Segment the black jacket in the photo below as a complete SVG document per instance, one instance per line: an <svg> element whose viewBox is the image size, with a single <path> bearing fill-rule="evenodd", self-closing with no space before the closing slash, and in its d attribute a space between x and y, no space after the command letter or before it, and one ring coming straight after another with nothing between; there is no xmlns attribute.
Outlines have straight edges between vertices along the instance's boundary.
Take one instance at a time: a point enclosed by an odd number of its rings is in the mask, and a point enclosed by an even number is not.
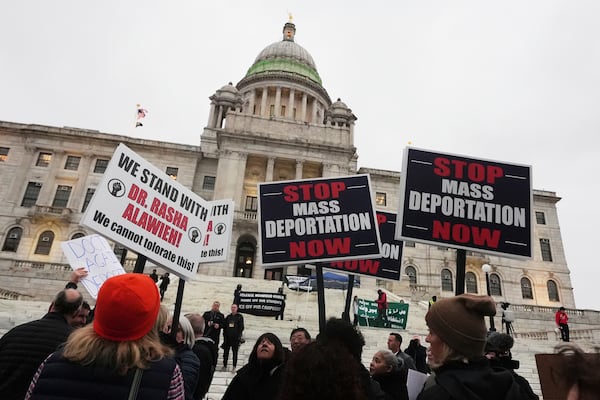
<svg viewBox="0 0 600 400"><path fill-rule="evenodd" d="M244 319L242 314L239 313L235 314L230 314L226 317L224 325L223 332L224 341L231 343L239 342L243 332L244 328Z"/></svg>
<svg viewBox="0 0 600 400"><path fill-rule="evenodd" d="M22 400L39 365L65 341L73 330L61 314L53 312L47 314L41 319L20 325L7 332L0 340L0 399L7 400Z"/></svg>
<svg viewBox="0 0 600 400"><path fill-rule="evenodd" d="M276 366L269 363L256 365L247 364L240 369L227 388L222 400L274 400L278 398L280 388L283 378L283 373L284 365L282 364Z"/></svg>
<svg viewBox="0 0 600 400"><path fill-rule="evenodd" d="M30 400L43 400L47 399L58 400L76 399L83 400L127 399L135 371L131 370L127 375L120 375L113 369L108 369L92 365L84 366L65 359L60 352L56 352L46 361L33 390ZM150 368L143 372L137 399L163 400L167 397L176 363L172 358L167 358L151 363Z"/></svg>
<svg viewBox="0 0 600 400"><path fill-rule="evenodd" d="M493 369L484 357L482 359L468 364L458 361L452 361L435 370L435 384L421 392L416 400L517 400L528 399L514 379L511 372L503 369Z"/></svg>
<svg viewBox="0 0 600 400"><path fill-rule="evenodd" d="M373 375L372 378L379 383L381 388L385 394L385 400L408 400L408 393L406 384L408 369L406 368L394 370L388 373L383 374Z"/></svg>
<svg viewBox="0 0 600 400"><path fill-rule="evenodd" d="M204 336L209 337L218 345L220 338L220 334L224 324L225 319L224 315L220 312L216 312L211 310L212 311L207 311L203 314L203 318L205 322ZM214 327L214 324L218 324L219 328L218 329Z"/></svg>
<svg viewBox="0 0 600 400"><path fill-rule="evenodd" d="M209 338L198 338L196 341L192 349L200 361L200 365L198 383L196 390L196 398L200 399L204 397L208 391L213 378L214 372L217 362L217 355L218 349L216 344Z"/></svg>

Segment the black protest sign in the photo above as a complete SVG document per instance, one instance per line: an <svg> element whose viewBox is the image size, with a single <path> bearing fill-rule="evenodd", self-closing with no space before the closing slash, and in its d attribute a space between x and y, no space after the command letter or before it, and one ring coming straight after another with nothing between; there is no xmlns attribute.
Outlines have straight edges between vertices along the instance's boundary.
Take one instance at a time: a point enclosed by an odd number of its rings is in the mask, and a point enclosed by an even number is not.
<svg viewBox="0 0 600 400"><path fill-rule="evenodd" d="M259 316L276 316L281 314L282 307L284 306L285 294L260 292L240 292L240 301L238 307L239 312Z"/></svg>
<svg viewBox="0 0 600 400"><path fill-rule="evenodd" d="M259 184L259 227L261 243L262 261L264 265L275 265L338 260L375 258L380 256L380 242L368 175L356 175L352 176L293 181L265 183Z"/></svg>
<svg viewBox="0 0 600 400"><path fill-rule="evenodd" d="M396 237L405 240L411 240L507 256L530 258L532 253L531 210L532 206L531 167L526 166L407 148L405 152L401 182L401 194Z"/></svg>
<svg viewBox="0 0 600 400"><path fill-rule="evenodd" d="M402 250L403 242L395 239L396 221L396 214L387 212L377 211L376 213L382 246L382 257L376 259L335 261L321 265L325 268L351 273L375 277L379 279L400 280L400 274L402 258Z"/></svg>

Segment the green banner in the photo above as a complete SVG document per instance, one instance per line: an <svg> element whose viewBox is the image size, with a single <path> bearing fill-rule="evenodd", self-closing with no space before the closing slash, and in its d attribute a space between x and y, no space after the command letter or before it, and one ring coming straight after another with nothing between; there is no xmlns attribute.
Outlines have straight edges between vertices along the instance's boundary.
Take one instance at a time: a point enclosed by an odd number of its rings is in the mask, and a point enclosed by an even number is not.
<svg viewBox="0 0 600 400"><path fill-rule="evenodd" d="M376 302L363 299L359 299L358 316L359 325L362 326L386 328L399 329L406 329L409 305L405 303L388 303L388 307L386 315L380 317L378 311Z"/></svg>

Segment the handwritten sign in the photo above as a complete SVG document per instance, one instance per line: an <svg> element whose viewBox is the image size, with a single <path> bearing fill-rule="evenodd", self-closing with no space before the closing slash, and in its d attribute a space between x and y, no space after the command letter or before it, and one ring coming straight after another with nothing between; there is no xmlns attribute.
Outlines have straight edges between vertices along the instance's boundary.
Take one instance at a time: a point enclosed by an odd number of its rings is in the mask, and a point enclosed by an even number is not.
<svg viewBox="0 0 600 400"><path fill-rule="evenodd" d="M88 276L80 280L92 298L96 299L100 287L109 277L126 273L114 253L109 243L101 235L95 234L67 241L61 243L61 247L71 267L75 270L82 267L88 271Z"/></svg>

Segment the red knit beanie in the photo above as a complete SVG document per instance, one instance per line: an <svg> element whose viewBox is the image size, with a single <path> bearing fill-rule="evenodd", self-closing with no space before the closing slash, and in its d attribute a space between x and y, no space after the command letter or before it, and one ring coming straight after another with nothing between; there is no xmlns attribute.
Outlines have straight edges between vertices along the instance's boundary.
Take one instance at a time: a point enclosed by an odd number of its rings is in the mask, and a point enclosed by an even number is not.
<svg viewBox="0 0 600 400"><path fill-rule="evenodd" d="M100 288L96 303L93 327L96 333L103 338L115 341L131 341L140 339L144 336L153 328L160 306L160 298L156 284L150 277L143 274L133 273L128 273L108 278Z"/></svg>
<svg viewBox="0 0 600 400"><path fill-rule="evenodd" d="M468 294L463 294L453 297L439 300L431 306L425 317L428 327L445 343L460 354L468 358L478 357L483 355L487 334L484 316L492 316L496 314L496 306L494 300L488 296L479 296Z"/></svg>

